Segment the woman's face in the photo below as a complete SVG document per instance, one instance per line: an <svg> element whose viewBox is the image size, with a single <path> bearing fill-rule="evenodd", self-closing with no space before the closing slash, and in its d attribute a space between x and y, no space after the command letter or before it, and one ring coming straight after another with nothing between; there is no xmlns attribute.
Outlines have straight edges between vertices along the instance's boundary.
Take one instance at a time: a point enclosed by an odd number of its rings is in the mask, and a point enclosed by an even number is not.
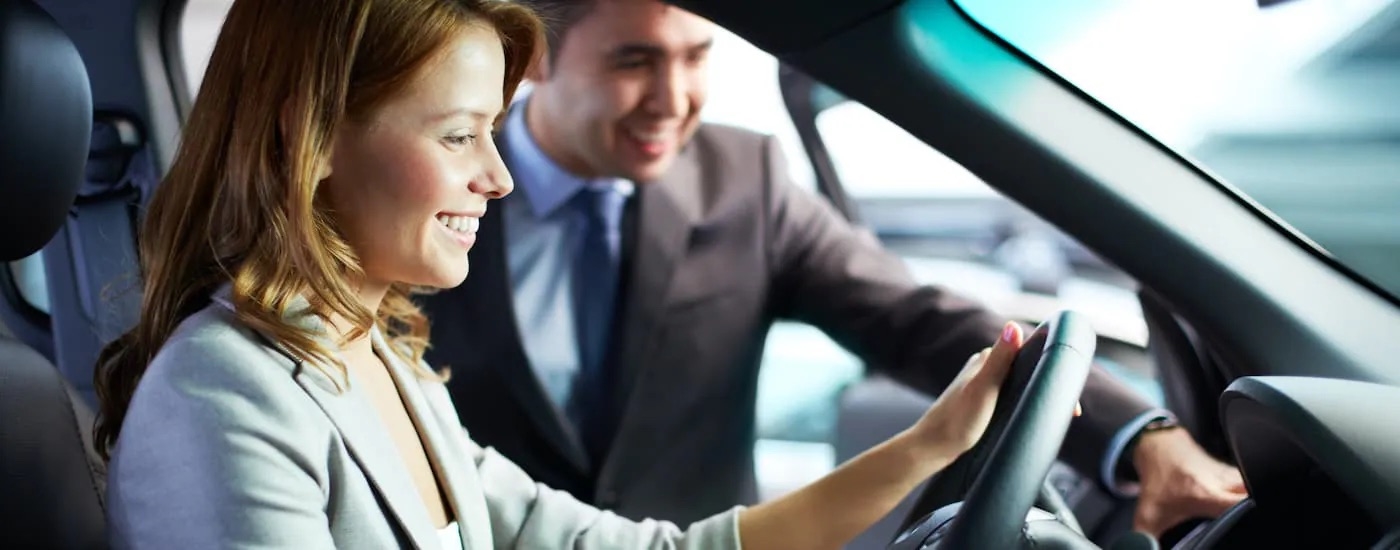
<svg viewBox="0 0 1400 550"><path fill-rule="evenodd" d="M339 231L357 254L370 285L405 284L443 288L459 285L468 274L468 252L476 240L476 229L490 199L504 197L514 186L492 139L492 123L503 108L504 52L496 31L475 24L448 43L409 86L361 122L345 120L336 132L329 170L321 184Z"/></svg>

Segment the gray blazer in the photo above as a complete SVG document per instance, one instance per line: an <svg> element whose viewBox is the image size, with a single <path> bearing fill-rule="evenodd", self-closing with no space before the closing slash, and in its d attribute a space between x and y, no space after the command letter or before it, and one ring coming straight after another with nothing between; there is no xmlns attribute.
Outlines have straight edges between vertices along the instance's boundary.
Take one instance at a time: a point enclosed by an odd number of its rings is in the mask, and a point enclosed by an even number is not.
<svg viewBox="0 0 1400 550"><path fill-rule="evenodd" d="M235 319L224 290L206 308L185 320L163 347L138 385L110 463L108 502L109 536L115 548L439 548L439 540L407 471L363 389L351 378L348 390L340 393L320 370L304 366ZM736 508L694 524L686 532L667 522L628 520L581 503L567 494L538 484L506 457L476 445L461 426L447 391L441 383L416 377L410 368L395 359L377 328L372 335L377 350L387 359L409 413L422 432L424 445L457 520L466 549L515 548L739 548ZM320 330L321 322L305 315L293 317L304 326Z"/></svg>

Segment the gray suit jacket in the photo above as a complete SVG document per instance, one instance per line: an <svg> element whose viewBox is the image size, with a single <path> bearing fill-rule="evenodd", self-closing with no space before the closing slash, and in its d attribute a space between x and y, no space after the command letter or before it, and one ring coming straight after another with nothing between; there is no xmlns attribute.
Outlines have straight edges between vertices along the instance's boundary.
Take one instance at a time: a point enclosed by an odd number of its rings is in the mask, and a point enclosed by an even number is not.
<svg viewBox="0 0 1400 550"><path fill-rule="evenodd" d="M463 285L425 298L433 331L428 363L453 369L449 387L462 420L477 440L497 448L537 479L627 517L656 517L686 523L755 499L753 453L758 372L768 327L779 317L812 323L862 358L868 366L925 393L938 394L971 355L996 340L1003 321L976 304L940 288L917 285L900 259L886 252L870 232L851 226L821 198L792 184L777 139L734 128L705 123L661 180L639 184L625 252L620 311L612 336L614 439L606 456L588 456L537 381L523 351L514 313L505 245L508 231L499 206L487 210L472 254L472 272ZM1082 402L1085 414L1073 422L1062 456L1084 472L1097 472L1113 433L1150 406L1098 368L1089 379ZM527 200L518 193L502 201Z"/></svg>
<svg viewBox="0 0 1400 550"><path fill-rule="evenodd" d="M300 363L236 320L225 298L217 297L213 304L187 319L163 347L140 382L116 446L109 473L108 514L111 541L116 548L439 548L437 536L408 472L364 391L351 378L348 391L338 393L329 377ZM521 548L739 548L736 509L681 530L668 522L634 522L596 509L537 483L508 459L473 442L461 427L445 387L436 381L418 378L406 364L390 359L390 369L422 438L468 549ZM377 329L372 336L381 357L394 358ZM305 315L290 317L319 332L321 323Z"/></svg>

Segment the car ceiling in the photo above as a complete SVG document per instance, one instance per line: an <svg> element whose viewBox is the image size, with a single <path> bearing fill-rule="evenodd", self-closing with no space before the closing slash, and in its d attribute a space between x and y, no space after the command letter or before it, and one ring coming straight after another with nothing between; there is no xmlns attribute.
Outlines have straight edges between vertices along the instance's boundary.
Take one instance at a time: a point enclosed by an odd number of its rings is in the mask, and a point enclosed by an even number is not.
<svg viewBox="0 0 1400 550"><path fill-rule="evenodd" d="M809 0L773 0L762 2L762 9L756 9L754 2L742 0L676 0L668 2L706 17L745 38L757 46L778 57L807 49L830 37L901 4L901 0L841 0L831 1Z"/></svg>

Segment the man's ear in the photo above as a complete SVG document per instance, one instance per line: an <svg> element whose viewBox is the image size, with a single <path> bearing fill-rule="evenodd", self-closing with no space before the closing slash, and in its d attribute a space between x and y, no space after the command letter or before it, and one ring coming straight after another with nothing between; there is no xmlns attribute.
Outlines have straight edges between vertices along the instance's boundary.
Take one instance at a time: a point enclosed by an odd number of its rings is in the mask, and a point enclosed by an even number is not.
<svg viewBox="0 0 1400 550"><path fill-rule="evenodd" d="M535 61L527 70L525 74L525 78L530 81L535 83L542 82L548 79L551 72L551 53L546 51L537 57Z"/></svg>

